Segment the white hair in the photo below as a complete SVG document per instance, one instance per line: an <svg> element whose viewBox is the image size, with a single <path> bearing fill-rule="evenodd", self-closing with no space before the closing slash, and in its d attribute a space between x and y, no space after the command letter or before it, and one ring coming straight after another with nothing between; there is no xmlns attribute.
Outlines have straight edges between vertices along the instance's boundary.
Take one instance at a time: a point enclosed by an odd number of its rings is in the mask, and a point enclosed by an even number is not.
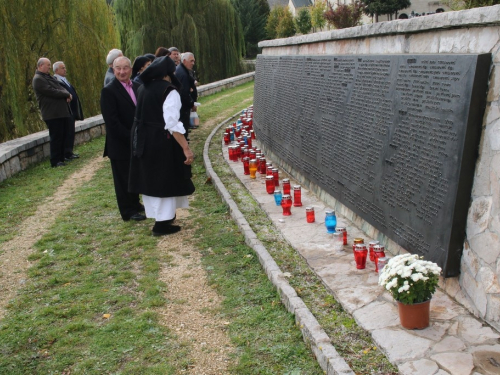
<svg viewBox="0 0 500 375"><path fill-rule="evenodd" d="M59 62L55 62L53 65L53 71L55 72L59 69L61 65L64 65L64 62L62 61L57 61Z"/></svg>
<svg viewBox="0 0 500 375"><path fill-rule="evenodd" d="M113 67L115 66L115 62L116 63L120 60L126 60L131 68L132 66L131 60L127 57L123 56L120 56L116 58L113 62Z"/></svg>
<svg viewBox="0 0 500 375"><path fill-rule="evenodd" d="M106 58L106 61L107 65L111 65L117 57L122 56L123 56L123 52L121 50L117 49L112 49L108 54Z"/></svg>
<svg viewBox="0 0 500 375"><path fill-rule="evenodd" d="M181 62L183 62L185 60L189 59L190 57L194 57L194 54L191 52L186 52L181 54Z"/></svg>

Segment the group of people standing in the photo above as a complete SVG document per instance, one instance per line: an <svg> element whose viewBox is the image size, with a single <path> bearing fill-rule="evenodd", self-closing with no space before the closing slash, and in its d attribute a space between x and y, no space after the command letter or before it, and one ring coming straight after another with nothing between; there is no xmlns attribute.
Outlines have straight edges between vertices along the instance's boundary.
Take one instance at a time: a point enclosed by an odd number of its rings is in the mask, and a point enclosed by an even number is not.
<svg viewBox="0 0 500 375"><path fill-rule="evenodd" d="M177 208L188 207L188 196L196 190L191 179L191 165L195 157L189 146L188 130L195 128L190 123L190 112L196 111L197 83L194 70L195 58L191 52L180 53L178 49L159 47L155 54L146 54L135 59L134 64L117 49L110 50L105 61L108 66L100 99L100 104L106 130L104 155L110 159L116 197L121 216L124 221L154 218L153 235L160 236L178 232L181 228L174 224ZM81 105L76 90L67 80L65 62L59 61L52 66L55 75L50 75L51 63L48 58L39 58L32 84L42 116L49 130L50 140L50 162L52 167L63 167L66 162L79 157L73 151L75 131L75 121L84 119ZM140 193L144 204L139 200Z"/></svg>
<svg viewBox="0 0 500 375"><path fill-rule="evenodd" d="M181 228L174 224L176 208L188 207L187 196L193 193L195 189L191 179L191 165L195 157L188 144L189 118L191 111L196 111L195 103L197 98L196 83L192 73L195 60L193 53L187 52L181 55L176 47L167 48L160 47L153 56L146 55L135 58L134 64L118 50L111 50L108 55L107 62L110 67L106 74L104 87L101 92L101 109L106 128L106 138L104 155L110 158L118 207L123 220L143 220L147 218L155 218L155 223L151 233L156 236L178 232ZM139 194L142 194L143 206L140 202Z"/></svg>
<svg viewBox="0 0 500 375"><path fill-rule="evenodd" d="M32 84L36 98L38 102L42 117L49 130L50 144L50 162L52 167L61 167L66 165L65 163L79 157L79 155L73 152L75 133L75 121L84 119L82 108L76 90L66 77L67 72L66 67L63 61L55 62L52 67L54 75L50 75L51 61L47 58L40 58L37 63L37 69L33 78Z"/></svg>

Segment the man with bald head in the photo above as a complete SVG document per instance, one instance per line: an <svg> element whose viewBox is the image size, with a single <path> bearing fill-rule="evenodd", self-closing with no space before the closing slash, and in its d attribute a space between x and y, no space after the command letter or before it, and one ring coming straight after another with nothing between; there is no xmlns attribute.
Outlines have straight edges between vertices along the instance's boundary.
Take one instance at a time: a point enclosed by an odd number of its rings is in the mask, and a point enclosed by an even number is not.
<svg viewBox="0 0 500 375"><path fill-rule="evenodd" d="M133 220L137 221L147 219L141 212L145 209L139 201L139 194L128 193L128 187L131 153L131 129L133 124L137 102L137 91L140 86L139 83L131 81L132 69L131 61L127 57L121 56L113 61L114 78L102 89L100 101L102 115L105 123L106 135L104 155L110 158L117 203L123 221Z"/></svg>
<svg viewBox="0 0 500 375"><path fill-rule="evenodd" d="M72 99L72 95L65 89L64 89L54 77L50 75L51 61L47 58L40 58L37 63L37 69L33 78L32 84L38 103L41 113L42 118L45 122L49 130L50 142L50 162L52 167L58 167L65 166L65 139L69 120L70 122L71 111L69 105Z"/></svg>

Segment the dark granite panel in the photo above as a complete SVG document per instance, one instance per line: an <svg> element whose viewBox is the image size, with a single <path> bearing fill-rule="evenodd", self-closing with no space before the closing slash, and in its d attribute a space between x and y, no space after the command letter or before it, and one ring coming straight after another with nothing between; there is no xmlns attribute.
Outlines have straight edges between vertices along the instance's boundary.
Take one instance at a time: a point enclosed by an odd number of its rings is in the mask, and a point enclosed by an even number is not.
<svg viewBox="0 0 500 375"><path fill-rule="evenodd" d="M454 276L459 273L468 207L484 112L491 54L437 54L433 55L360 55L326 56L259 56L256 65L254 106L254 127L258 138L312 182L318 185L410 252L419 254L443 267L445 276Z"/></svg>

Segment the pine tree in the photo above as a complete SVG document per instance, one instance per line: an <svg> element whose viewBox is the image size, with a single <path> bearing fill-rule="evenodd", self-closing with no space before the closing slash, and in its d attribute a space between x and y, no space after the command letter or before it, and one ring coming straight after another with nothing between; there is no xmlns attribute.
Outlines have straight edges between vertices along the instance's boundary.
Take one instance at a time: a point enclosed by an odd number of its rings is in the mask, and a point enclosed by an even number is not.
<svg viewBox="0 0 500 375"><path fill-rule="evenodd" d="M280 38L290 37L294 35L295 35L296 31L293 14L291 12L288 7L285 7L284 13L282 17L280 19L278 23L276 31L277 33L277 37Z"/></svg>
<svg viewBox="0 0 500 375"><path fill-rule="evenodd" d="M324 27L326 23L326 19L324 17L324 13L325 13L327 9L326 0L316 0L312 8L311 9L311 21L313 29L313 31L320 31Z"/></svg>
<svg viewBox="0 0 500 375"><path fill-rule="evenodd" d="M303 34L306 34L310 32L312 28L311 17L311 16L310 12L308 8L304 8L300 9L298 14L295 20L296 27L299 32Z"/></svg>
<svg viewBox="0 0 500 375"><path fill-rule="evenodd" d="M255 57L258 52L258 42L266 38L266 32L265 28L268 15L270 11L269 6L266 0L232 0L232 3L239 16L242 25L245 42L246 57L251 58Z"/></svg>

